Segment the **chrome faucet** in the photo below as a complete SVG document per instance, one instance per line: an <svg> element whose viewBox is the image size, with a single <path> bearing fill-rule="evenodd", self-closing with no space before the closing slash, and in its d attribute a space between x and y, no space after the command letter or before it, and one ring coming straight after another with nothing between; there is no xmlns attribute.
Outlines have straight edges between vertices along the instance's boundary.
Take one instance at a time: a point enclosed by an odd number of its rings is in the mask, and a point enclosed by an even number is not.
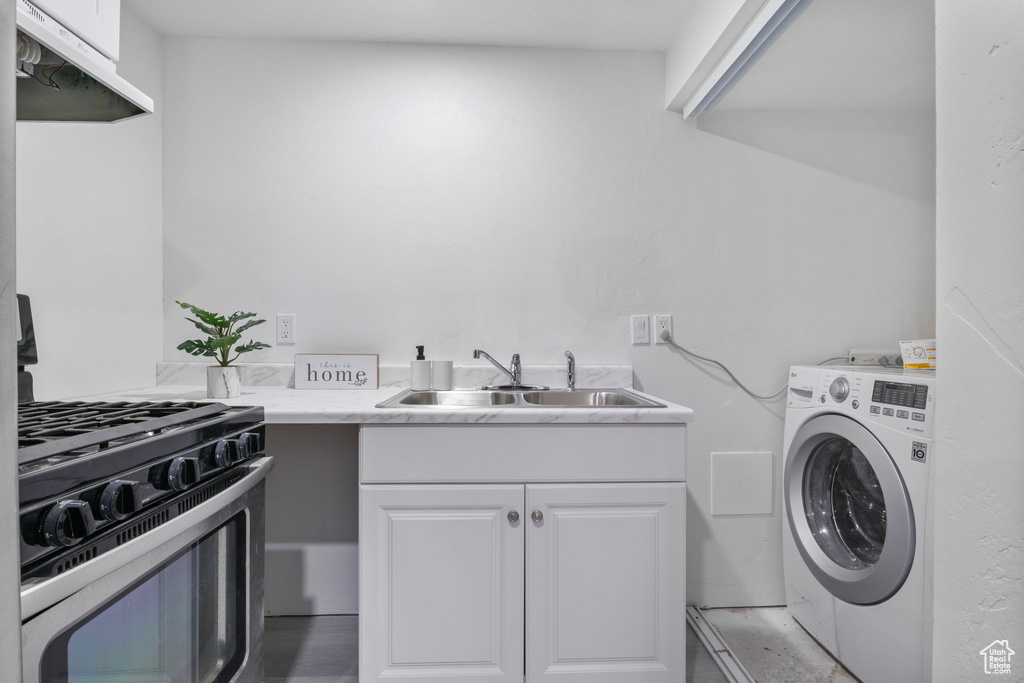
<svg viewBox="0 0 1024 683"><path fill-rule="evenodd" d="M521 378L521 363L519 353L513 354L511 365L512 370L507 369L487 353L479 349L475 349L473 352L474 359L484 358L490 362L497 368L509 377L510 381L513 386L519 386Z"/></svg>
<svg viewBox="0 0 1024 683"><path fill-rule="evenodd" d="M574 355L571 351L567 350L564 354L568 361L567 376L567 387L568 391L574 391L576 382L576 367Z"/></svg>
<svg viewBox="0 0 1024 683"><path fill-rule="evenodd" d="M513 354L509 369L507 369L487 353L479 349L473 350L473 356L476 360L482 357L487 360L504 373L509 378L510 384L492 387L484 387L484 389L515 389L546 390L548 387L530 385L524 385L521 383L522 371L522 366L520 356L518 353Z"/></svg>

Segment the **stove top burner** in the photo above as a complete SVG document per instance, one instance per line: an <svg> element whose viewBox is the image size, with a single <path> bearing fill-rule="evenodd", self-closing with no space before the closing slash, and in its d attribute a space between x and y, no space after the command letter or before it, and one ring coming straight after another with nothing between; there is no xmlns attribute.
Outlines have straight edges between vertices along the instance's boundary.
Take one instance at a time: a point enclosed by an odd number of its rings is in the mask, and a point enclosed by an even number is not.
<svg viewBox="0 0 1024 683"><path fill-rule="evenodd" d="M22 473L72 458L94 453L199 423L213 415L224 413L231 409L220 403L171 402L96 402L54 401L50 402L32 402L19 404L18 427L19 465Z"/></svg>
<svg viewBox="0 0 1024 683"><path fill-rule="evenodd" d="M185 449L196 448L223 438L229 433L262 423L263 408L224 405L210 402L105 402L50 401L19 403L18 442L20 494L22 507L71 489L170 455Z"/></svg>
<svg viewBox="0 0 1024 683"><path fill-rule="evenodd" d="M262 407L229 406L211 402L104 402L58 401L19 403L18 435L21 560L24 573L41 562L61 562L64 554L88 538L120 528L174 500L222 480L247 461L263 456L265 437Z"/></svg>

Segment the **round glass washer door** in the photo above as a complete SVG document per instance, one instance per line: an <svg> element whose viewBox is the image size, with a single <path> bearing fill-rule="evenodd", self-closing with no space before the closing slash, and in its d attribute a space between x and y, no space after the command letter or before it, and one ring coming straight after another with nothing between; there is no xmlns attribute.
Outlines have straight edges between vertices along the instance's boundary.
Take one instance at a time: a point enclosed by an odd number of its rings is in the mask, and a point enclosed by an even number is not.
<svg viewBox="0 0 1024 683"><path fill-rule="evenodd" d="M912 505L898 468L889 454L875 436L856 420L829 413L812 418L797 431L787 454L784 478L784 492L788 521L798 550L813 575L833 596L854 604L876 604L888 599L903 585L913 564L916 534Z"/></svg>

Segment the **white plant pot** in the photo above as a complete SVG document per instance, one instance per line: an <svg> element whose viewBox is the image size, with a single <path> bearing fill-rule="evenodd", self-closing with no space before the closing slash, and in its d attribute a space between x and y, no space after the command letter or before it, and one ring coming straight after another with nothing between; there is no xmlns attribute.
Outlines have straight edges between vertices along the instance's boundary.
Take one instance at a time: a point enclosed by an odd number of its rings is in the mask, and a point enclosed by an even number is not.
<svg viewBox="0 0 1024 683"><path fill-rule="evenodd" d="M241 392L240 368L236 366L207 366L207 398L234 398L239 396Z"/></svg>

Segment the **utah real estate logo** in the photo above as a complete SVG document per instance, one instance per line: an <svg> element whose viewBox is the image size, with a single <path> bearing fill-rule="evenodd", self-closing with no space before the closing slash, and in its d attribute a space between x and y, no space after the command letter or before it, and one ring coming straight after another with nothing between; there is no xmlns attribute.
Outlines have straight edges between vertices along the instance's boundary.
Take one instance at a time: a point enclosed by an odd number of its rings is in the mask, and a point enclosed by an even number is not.
<svg viewBox="0 0 1024 683"><path fill-rule="evenodd" d="M1002 674L1006 675L1011 673L1011 666L1010 659L1016 653L1008 646L1008 640L996 640L985 648L981 650L979 654L984 658L984 674Z"/></svg>

